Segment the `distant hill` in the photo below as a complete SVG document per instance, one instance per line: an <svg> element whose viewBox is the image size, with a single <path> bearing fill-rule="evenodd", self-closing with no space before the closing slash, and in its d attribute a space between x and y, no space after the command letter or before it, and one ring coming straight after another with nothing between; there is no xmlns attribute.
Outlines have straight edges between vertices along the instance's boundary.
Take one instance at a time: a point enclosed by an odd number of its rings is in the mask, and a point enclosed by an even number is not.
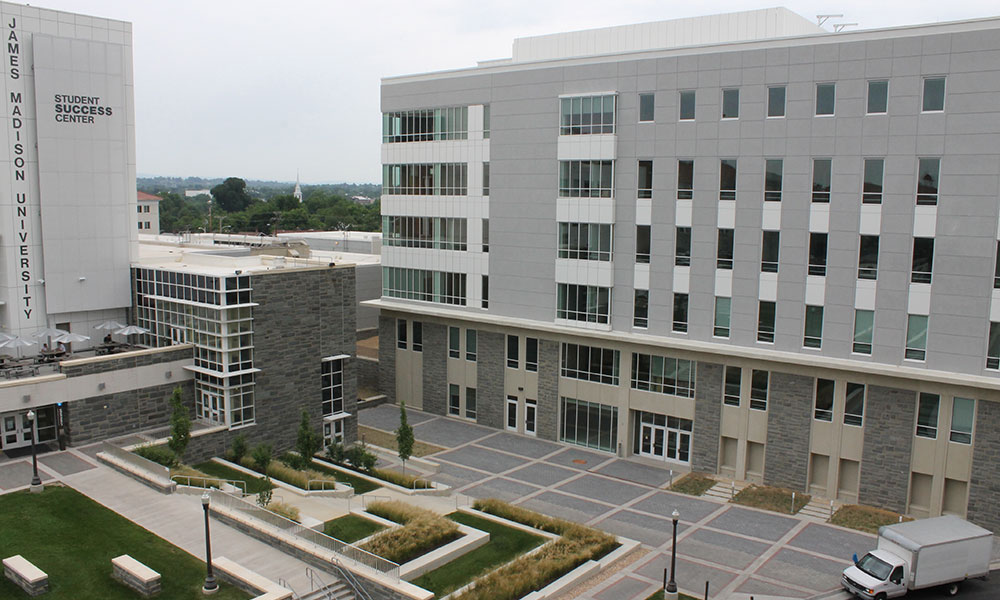
<svg viewBox="0 0 1000 600"><path fill-rule="evenodd" d="M223 182L224 178L211 178L189 177L185 178L156 176L158 177L137 177L137 190L153 194L172 192L182 195L187 190L209 189ZM318 190L347 197L360 196L375 199L381 198L381 185L372 183L357 184L345 183L333 183L335 184L301 185L303 193L307 195L311 190ZM263 199L268 199L280 194L290 194L294 188L295 182L264 181L246 179L247 190L252 196Z"/></svg>

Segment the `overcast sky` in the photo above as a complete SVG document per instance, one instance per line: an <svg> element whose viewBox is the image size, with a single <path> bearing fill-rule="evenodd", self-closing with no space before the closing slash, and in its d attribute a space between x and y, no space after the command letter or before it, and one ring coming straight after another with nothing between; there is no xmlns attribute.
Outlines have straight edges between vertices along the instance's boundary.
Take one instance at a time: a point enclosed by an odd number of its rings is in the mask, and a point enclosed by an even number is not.
<svg viewBox="0 0 1000 600"><path fill-rule="evenodd" d="M303 183L380 182L380 134L379 86L381 77L473 66L477 61L510 56L513 38L518 37L767 7L780 4L730 0L707 3L654 0L464 0L371 1L317 0L39 0L32 5L133 22L138 173L142 175L228 177L293 181L298 169ZM864 0L839 0L835 2L788 1L782 5L812 20L817 14L844 13L845 17L830 22L856 22L865 29L908 24L996 16L1000 11L997 0Z"/></svg>

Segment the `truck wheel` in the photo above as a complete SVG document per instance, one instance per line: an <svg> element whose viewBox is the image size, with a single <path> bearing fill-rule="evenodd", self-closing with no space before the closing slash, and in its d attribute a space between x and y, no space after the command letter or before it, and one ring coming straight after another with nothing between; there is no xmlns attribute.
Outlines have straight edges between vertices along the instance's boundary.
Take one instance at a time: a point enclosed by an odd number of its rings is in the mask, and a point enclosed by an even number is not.
<svg viewBox="0 0 1000 600"><path fill-rule="evenodd" d="M953 596L957 595L959 588L959 583L953 583L948 585L946 591L948 596Z"/></svg>
<svg viewBox="0 0 1000 600"><path fill-rule="evenodd" d="M879 594L875 596L875 600L886 600L886 594L884 593L879 593Z"/></svg>

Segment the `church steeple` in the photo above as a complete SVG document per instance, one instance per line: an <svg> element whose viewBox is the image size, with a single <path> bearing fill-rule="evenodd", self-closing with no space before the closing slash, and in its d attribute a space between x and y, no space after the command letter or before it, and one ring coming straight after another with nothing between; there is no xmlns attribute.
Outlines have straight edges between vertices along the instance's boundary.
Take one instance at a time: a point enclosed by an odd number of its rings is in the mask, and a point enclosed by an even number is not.
<svg viewBox="0 0 1000 600"><path fill-rule="evenodd" d="M293 197L301 203L303 200L303 194L299 182L299 175L297 170L296 182L295 187L293 193Z"/></svg>

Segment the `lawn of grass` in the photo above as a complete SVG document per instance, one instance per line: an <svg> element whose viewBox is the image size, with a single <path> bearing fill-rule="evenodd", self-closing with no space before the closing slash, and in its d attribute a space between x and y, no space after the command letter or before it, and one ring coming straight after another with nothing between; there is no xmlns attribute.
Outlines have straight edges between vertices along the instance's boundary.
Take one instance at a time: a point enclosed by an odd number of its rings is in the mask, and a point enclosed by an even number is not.
<svg viewBox="0 0 1000 600"><path fill-rule="evenodd" d="M347 483L352 485L356 494L359 495L378 489L380 486L366 479L338 470L329 468L322 465L317 462L313 461L310 468L335 478L337 481Z"/></svg>
<svg viewBox="0 0 1000 600"><path fill-rule="evenodd" d="M204 563L162 539L71 489L49 484L41 494L32 494L26 491L0 496L0 546L4 557L20 554L49 575L50 591L43 597L52 600L137 600L138 594L112 578L111 559L126 553L162 575L162 599L203 599L201 591L205 576ZM211 598L221 600L242 600L251 596L233 587L220 584L221 590ZM3 577L0 581L0 598L28 598L27 594Z"/></svg>
<svg viewBox="0 0 1000 600"><path fill-rule="evenodd" d="M672 491L686 494L694 496L700 496L717 483L716 480L701 473L694 472L690 472L673 484L669 489Z"/></svg>
<svg viewBox="0 0 1000 600"><path fill-rule="evenodd" d="M371 520L353 514L350 514L334 519L325 522L323 532L327 535L347 543L352 543L365 538L385 528L384 526Z"/></svg>
<svg viewBox="0 0 1000 600"><path fill-rule="evenodd" d="M488 543L414 580L414 584L435 593L436 597L440 598L464 586L480 575L508 562L543 543L545 538L483 518L464 513L456 512L446 516L452 521L490 533L490 539Z"/></svg>
<svg viewBox="0 0 1000 600"><path fill-rule="evenodd" d="M274 484L269 484L262 478L253 476L213 461L208 461L195 465L195 468L213 477L217 477L222 479L242 481L246 483L246 490L247 494L256 494L267 489L273 488Z"/></svg>
<svg viewBox="0 0 1000 600"><path fill-rule="evenodd" d="M744 505L768 510L785 514L796 513L811 500L811 496L801 492L796 492L794 510L792 510L792 490L774 487L758 485L751 485L738 492L731 502Z"/></svg>
<svg viewBox="0 0 1000 600"><path fill-rule="evenodd" d="M368 443L394 451L398 451L397 441L394 433L386 432L366 426L358 425L358 432L359 439L363 439ZM414 444L412 456L417 457L421 457L445 450L445 448L417 440Z"/></svg>
<svg viewBox="0 0 1000 600"><path fill-rule="evenodd" d="M854 529L868 533L877 534L879 526L899 523L900 514L887 510L858 505L844 505L833 516L829 521L833 524ZM911 521L911 518L903 517L903 521Z"/></svg>

